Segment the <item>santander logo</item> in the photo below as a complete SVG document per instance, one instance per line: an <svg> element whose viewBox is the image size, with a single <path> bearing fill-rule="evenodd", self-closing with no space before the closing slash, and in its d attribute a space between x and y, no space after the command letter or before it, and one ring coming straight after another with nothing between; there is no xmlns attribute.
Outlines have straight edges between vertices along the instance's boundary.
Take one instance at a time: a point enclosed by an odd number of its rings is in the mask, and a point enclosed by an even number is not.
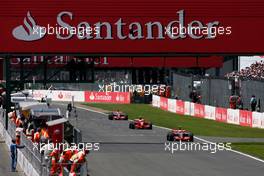
<svg viewBox="0 0 264 176"><path fill-rule="evenodd" d="M63 97L63 95L61 91L60 94L58 96L59 99L62 99Z"/></svg>
<svg viewBox="0 0 264 176"><path fill-rule="evenodd" d="M89 100L94 100L95 98L94 94L92 92L89 98L91 99Z"/></svg>
<svg viewBox="0 0 264 176"><path fill-rule="evenodd" d="M28 10L27 15L24 19L24 25L17 26L12 32L13 35L16 39L24 41L33 41L38 40L44 37L46 35L44 34L40 35L40 33L36 32L34 32L34 29L38 29L41 27L37 25L35 21L31 15L29 11Z"/></svg>

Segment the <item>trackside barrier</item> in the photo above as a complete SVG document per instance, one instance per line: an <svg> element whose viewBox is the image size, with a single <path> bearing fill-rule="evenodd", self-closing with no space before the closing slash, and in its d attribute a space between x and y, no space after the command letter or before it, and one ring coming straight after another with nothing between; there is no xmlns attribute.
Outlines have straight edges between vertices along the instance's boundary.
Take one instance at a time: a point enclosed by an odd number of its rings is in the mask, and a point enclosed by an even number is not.
<svg viewBox="0 0 264 176"><path fill-rule="evenodd" d="M160 105L160 97L156 95L153 95L152 100L152 104L154 107L158 107L159 109Z"/></svg>
<svg viewBox="0 0 264 176"><path fill-rule="evenodd" d="M185 113L185 105L184 101L178 100L176 100L176 105L175 103L176 107L176 113L179 114L184 115Z"/></svg>
<svg viewBox="0 0 264 176"><path fill-rule="evenodd" d="M191 106L190 102L186 101L184 101L184 115L191 115Z"/></svg>
<svg viewBox="0 0 264 176"><path fill-rule="evenodd" d="M239 110L235 109L227 109L227 123L238 125L239 125Z"/></svg>
<svg viewBox="0 0 264 176"><path fill-rule="evenodd" d="M168 99L168 111L176 113L176 100L174 99Z"/></svg>
<svg viewBox="0 0 264 176"><path fill-rule="evenodd" d="M164 110L168 111L168 98L162 97L160 97L160 107L163 111Z"/></svg>
<svg viewBox="0 0 264 176"><path fill-rule="evenodd" d="M33 98L37 100L41 100L41 99L46 97L47 98L51 98L53 102L54 101L64 101L68 102L72 101L72 97L74 97L74 101L79 102L85 102L85 100L84 91L69 91L51 90L33 90L33 91ZM31 92L32 90L28 90Z"/></svg>
<svg viewBox="0 0 264 176"><path fill-rule="evenodd" d="M205 106L205 118L208 119L215 120L215 110L216 108L212 106L206 105Z"/></svg>
<svg viewBox="0 0 264 176"><path fill-rule="evenodd" d="M129 92L104 92L84 91L74 91L54 90L33 90L33 99L40 100L43 98L48 98L54 101L71 102L73 97L75 102L80 102L99 103L112 103L129 104L131 99L130 94ZM32 92L32 90L29 90L29 92Z"/></svg>
<svg viewBox="0 0 264 176"><path fill-rule="evenodd" d="M183 115L189 115L194 117L203 118L214 120L220 122L239 125L241 126L245 126L253 128L263 128L264 130L264 113L247 111L245 110L232 109L219 107L216 107L205 105L180 100L170 99L164 97L160 97L156 95L153 95L153 98L152 105L166 111L174 112L174 113Z"/></svg>
<svg viewBox="0 0 264 176"><path fill-rule="evenodd" d="M215 120L221 122L227 123L227 109L226 108L222 108L216 107L215 116Z"/></svg>

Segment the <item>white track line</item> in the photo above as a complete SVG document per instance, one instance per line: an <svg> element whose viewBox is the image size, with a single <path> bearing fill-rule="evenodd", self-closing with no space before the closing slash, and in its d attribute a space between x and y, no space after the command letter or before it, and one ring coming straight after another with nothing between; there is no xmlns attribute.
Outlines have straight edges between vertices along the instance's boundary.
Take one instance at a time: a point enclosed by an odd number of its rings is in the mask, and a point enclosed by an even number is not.
<svg viewBox="0 0 264 176"><path fill-rule="evenodd" d="M264 163L264 160L258 158L242 152L240 152L232 149L224 148L228 151L239 154L244 156L255 160L260 162ZM82 107L78 106L74 106L80 109L85 110L92 112L97 113L104 115L108 115L108 114L98 111ZM213 144L213 142L197 137L194 136L195 139L197 139L206 143ZM152 125L158 128L164 129L167 130L172 130L172 129L160 126L154 125ZM62 105L66 105L64 104L59 104Z"/></svg>

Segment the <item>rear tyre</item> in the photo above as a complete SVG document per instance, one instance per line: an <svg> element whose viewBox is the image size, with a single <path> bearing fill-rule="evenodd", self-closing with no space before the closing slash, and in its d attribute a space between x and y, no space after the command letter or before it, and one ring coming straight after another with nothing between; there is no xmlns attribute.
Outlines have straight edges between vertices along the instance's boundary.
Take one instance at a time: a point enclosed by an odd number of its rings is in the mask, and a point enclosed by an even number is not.
<svg viewBox="0 0 264 176"><path fill-rule="evenodd" d="M130 130L131 129L135 129L135 125L132 121L129 125Z"/></svg>
<svg viewBox="0 0 264 176"><path fill-rule="evenodd" d="M190 142L194 142L194 139L193 134L190 134Z"/></svg>
<svg viewBox="0 0 264 176"><path fill-rule="evenodd" d="M124 120L128 120L128 115L125 115L125 116Z"/></svg>
<svg viewBox="0 0 264 176"><path fill-rule="evenodd" d="M149 128L151 131L152 127L152 123L151 122Z"/></svg>
<svg viewBox="0 0 264 176"><path fill-rule="evenodd" d="M113 120L113 115L110 115L108 116L109 120Z"/></svg>
<svg viewBox="0 0 264 176"><path fill-rule="evenodd" d="M167 141L174 141L173 137L173 133L169 132L167 135Z"/></svg>

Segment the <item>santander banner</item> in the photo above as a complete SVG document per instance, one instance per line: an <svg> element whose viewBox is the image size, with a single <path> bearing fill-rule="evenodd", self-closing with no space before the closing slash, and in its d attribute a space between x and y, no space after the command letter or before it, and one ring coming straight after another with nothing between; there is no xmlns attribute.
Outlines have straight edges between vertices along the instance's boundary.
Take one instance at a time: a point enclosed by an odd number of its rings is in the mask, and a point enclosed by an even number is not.
<svg viewBox="0 0 264 176"><path fill-rule="evenodd" d="M33 90L33 98L37 100L41 100L43 98L51 98L53 102L54 101L64 101L69 102L73 100L77 102L84 102L84 92L82 91L67 91L61 90L63 91L57 90ZM32 91L31 89L30 91Z"/></svg>
<svg viewBox="0 0 264 176"><path fill-rule="evenodd" d="M205 116L205 105L199 104L194 103L194 115L195 117L204 118Z"/></svg>
<svg viewBox="0 0 264 176"><path fill-rule="evenodd" d="M74 0L64 1L56 0L52 1L40 0L34 3L28 3L18 0L2 0L0 8L0 33L1 37L0 46L1 53L70 53L107 53L111 54L118 53L248 53L259 53L264 51L261 44L264 34L261 30L264 28L264 21L258 17L263 17L264 12L259 10L262 0L256 0L249 6L242 0L235 0L230 3L221 1L212 3L196 0L167 0L166 2L159 0L154 0L130 1L130 2L111 0L107 1L92 1Z"/></svg>
<svg viewBox="0 0 264 176"><path fill-rule="evenodd" d="M130 93L126 92L97 92L85 91L85 102L92 103L110 103L125 104L129 104L130 102Z"/></svg>
<svg viewBox="0 0 264 176"><path fill-rule="evenodd" d="M215 120L221 122L225 122L226 124L227 120L227 109L225 108L219 108L217 107L215 111Z"/></svg>
<svg viewBox="0 0 264 176"><path fill-rule="evenodd" d="M164 110L168 111L168 98L162 97L160 97L160 107L163 111Z"/></svg>

